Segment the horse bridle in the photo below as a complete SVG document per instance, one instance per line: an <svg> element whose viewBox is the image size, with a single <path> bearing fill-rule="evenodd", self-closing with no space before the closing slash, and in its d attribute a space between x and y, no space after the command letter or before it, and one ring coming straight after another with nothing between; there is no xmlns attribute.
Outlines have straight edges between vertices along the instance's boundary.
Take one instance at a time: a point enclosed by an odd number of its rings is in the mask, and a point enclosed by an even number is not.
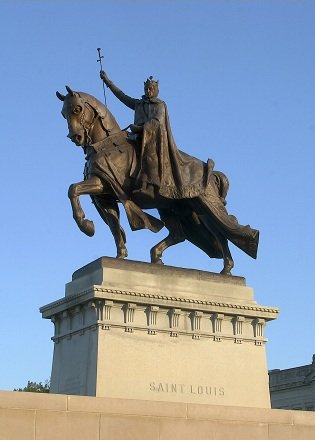
<svg viewBox="0 0 315 440"><path fill-rule="evenodd" d="M79 102L80 106L81 104L82 110L80 118L80 124L82 127L84 131L87 138L87 145L90 145L92 140L89 134L89 133L94 126L97 120L102 118L101 117L98 111L88 102L80 97ZM85 118L85 113L87 108L89 108L92 112L93 117L92 118L91 123L90 121L87 126L85 123L87 122ZM103 126L105 133L106 131L106 136L105 138L109 136L109 133L107 129Z"/></svg>

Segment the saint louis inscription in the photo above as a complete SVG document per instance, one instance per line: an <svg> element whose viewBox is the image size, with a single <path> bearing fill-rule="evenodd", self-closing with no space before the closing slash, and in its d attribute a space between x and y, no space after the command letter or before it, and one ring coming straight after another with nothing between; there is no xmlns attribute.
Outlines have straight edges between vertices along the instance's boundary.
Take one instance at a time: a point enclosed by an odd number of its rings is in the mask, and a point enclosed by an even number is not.
<svg viewBox="0 0 315 440"><path fill-rule="evenodd" d="M186 394L205 395L223 397L225 393L224 387L220 387L207 385L193 385L168 383L154 382L150 382L149 387L150 391L158 393L171 393Z"/></svg>

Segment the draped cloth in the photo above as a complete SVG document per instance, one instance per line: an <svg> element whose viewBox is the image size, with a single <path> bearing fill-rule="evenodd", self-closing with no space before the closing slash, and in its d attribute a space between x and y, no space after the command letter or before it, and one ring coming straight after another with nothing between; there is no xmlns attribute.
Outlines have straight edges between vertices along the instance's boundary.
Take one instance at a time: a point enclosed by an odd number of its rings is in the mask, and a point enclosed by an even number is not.
<svg viewBox="0 0 315 440"><path fill-rule="evenodd" d="M149 99L144 96L141 100L137 100L135 107L135 125L143 125L142 143L140 165L139 180L156 186L161 196L172 199L182 199L196 197L204 192L208 181L208 177L209 167L202 161L194 157L181 152L176 145L172 133L166 103L157 98L153 98ZM213 162L209 161L210 167L213 166Z"/></svg>

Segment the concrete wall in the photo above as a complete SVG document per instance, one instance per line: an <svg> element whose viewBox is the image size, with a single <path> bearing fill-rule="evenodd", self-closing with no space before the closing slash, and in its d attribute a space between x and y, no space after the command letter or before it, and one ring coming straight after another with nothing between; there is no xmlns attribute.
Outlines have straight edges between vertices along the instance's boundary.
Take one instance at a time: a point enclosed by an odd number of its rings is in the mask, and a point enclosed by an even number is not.
<svg viewBox="0 0 315 440"><path fill-rule="evenodd" d="M7 440L195 440L233 440L237 439L248 440L315 440L315 413L309 412L206 405L103 398L32 393L10 392L2 391L0 395L0 440Z"/></svg>

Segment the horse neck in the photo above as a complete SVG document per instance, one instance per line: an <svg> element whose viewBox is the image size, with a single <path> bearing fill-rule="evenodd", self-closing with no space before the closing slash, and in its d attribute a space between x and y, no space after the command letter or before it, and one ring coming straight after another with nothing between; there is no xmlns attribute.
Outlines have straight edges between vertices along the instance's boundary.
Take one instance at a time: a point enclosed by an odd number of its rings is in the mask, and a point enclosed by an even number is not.
<svg viewBox="0 0 315 440"><path fill-rule="evenodd" d="M99 118L95 121L95 122L93 126L89 132L90 140L91 138L91 143L93 144L97 143L101 141L108 136L107 135L107 134L103 127L101 122Z"/></svg>
<svg viewBox="0 0 315 440"><path fill-rule="evenodd" d="M95 122L89 133L89 135L93 144L101 141L113 134L121 132L120 128L114 117L108 112L105 117L98 117Z"/></svg>
<svg viewBox="0 0 315 440"><path fill-rule="evenodd" d="M92 125L89 130L89 135L91 143L96 143L101 141L110 135L121 132L121 130L116 120L108 108L94 97L93 96L83 92L80 92L80 96L84 102L85 109L86 115L91 122L89 123Z"/></svg>
<svg viewBox="0 0 315 440"><path fill-rule="evenodd" d="M103 126L104 130L110 134L117 133L121 131L121 129L116 120L107 107L106 109L106 113L102 116L101 121L102 121L101 125Z"/></svg>

